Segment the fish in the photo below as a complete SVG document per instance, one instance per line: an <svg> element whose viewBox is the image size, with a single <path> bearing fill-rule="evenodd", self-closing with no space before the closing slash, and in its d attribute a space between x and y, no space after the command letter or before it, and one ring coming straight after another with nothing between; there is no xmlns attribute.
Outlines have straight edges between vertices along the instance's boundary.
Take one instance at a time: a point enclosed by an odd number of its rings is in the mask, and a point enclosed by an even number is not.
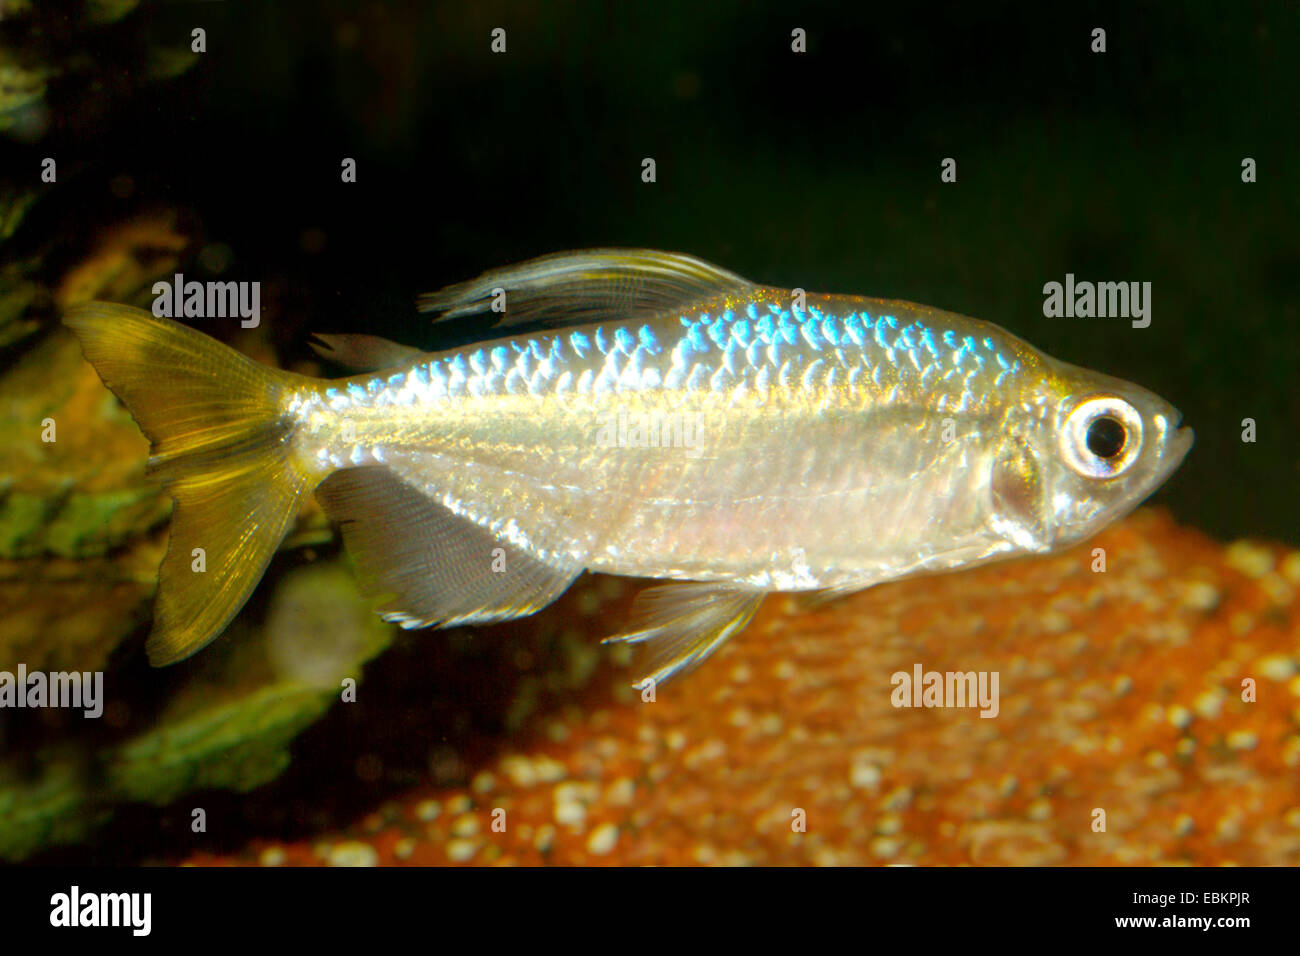
<svg viewBox="0 0 1300 956"><path fill-rule="evenodd" d="M409 628L483 624L531 615L556 600L583 571L654 580L635 597L625 629L606 639L635 647L639 688L690 672L747 625L768 593L793 591L834 598L907 576L955 571L996 560L1055 552L1088 538L1133 509L1167 479L1187 455L1195 436L1172 404L1138 385L1056 360L992 323L911 302L763 286L690 255L645 249L592 249L550 255L490 271L417 300L434 322L472 322L472 343L431 353L371 336L323 335L314 347L354 373L345 378L319 379L261 365L195 329L126 305L96 302L73 307L63 316L104 383L122 400L152 444L148 468L175 502L146 649L155 666L186 659L217 637L247 601L306 498L315 493L352 557L361 590L384 618Z"/></svg>

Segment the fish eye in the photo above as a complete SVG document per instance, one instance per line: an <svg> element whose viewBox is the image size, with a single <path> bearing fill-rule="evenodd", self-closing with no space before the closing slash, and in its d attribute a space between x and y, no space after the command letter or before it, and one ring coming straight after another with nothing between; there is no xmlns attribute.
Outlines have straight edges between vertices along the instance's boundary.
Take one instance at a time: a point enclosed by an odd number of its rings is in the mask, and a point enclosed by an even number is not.
<svg viewBox="0 0 1300 956"><path fill-rule="evenodd" d="M1143 432L1141 415L1131 404L1115 396L1094 396L1080 402L1067 416L1061 436L1061 448L1067 462L1073 470L1085 477L1107 479L1121 475L1136 461L1141 450Z"/></svg>
<svg viewBox="0 0 1300 956"><path fill-rule="evenodd" d="M1122 423L1114 418L1102 415L1092 420L1086 431L1085 442L1089 451L1097 457L1108 460L1114 459L1122 452L1127 440L1127 433Z"/></svg>

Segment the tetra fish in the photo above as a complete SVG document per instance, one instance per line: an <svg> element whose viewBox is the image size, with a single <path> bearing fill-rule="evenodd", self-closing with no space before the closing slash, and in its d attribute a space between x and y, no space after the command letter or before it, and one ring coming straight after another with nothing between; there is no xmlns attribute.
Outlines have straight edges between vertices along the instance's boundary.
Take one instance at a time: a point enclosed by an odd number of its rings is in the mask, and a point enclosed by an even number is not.
<svg viewBox="0 0 1300 956"><path fill-rule="evenodd" d="M150 466L176 502L147 651L155 665L181 660L213 640L248 599L306 495L316 493L355 560L361 585L384 617L412 628L498 621L531 614L555 600L583 570L664 580L638 595L627 630L610 639L640 643L648 652L641 676L659 681L694 667L749 621L766 594L777 591L853 592L883 581L1068 547L1130 511L1177 468L1194 440L1173 406L1141 387L1052 359L994 324L904 301L801 293L756 284L691 256L646 250L599 249L541 257L423 297L421 307L445 319L490 316L495 336L467 347L427 354L366 336L326 337L326 351L346 364L384 368L340 380L319 380L262 366L197 331L128 306L97 303L76 307L65 318L104 381L124 401L153 445ZM207 553L206 573L191 571L192 548Z"/></svg>

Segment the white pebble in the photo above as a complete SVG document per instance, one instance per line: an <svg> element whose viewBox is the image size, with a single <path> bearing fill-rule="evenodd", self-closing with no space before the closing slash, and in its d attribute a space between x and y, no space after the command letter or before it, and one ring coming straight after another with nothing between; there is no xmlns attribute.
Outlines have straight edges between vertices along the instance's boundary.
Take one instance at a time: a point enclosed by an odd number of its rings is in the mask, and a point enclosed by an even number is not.
<svg viewBox="0 0 1300 956"><path fill-rule="evenodd" d="M338 844L330 848L327 858L328 865L344 867L370 867L378 865L378 855L374 848L366 843L352 841Z"/></svg>
<svg viewBox="0 0 1300 956"><path fill-rule="evenodd" d="M459 863L469 861L476 853L479 845L476 841L464 839L451 840L447 845L446 852L449 860Z"/></svg>
<svg viewBox="0 0 1300 956"><path fill-rule="evenodd" d="M1297 673L1296 663L1285 655L1280 654L1267 657L1259 661L1257 665L1264 676L1275 681L1283 681L1288 680Z"/></svg>
<svg viewBox="0 0 1300 956"><path fill-rule="evenodd" d="M594 855L607 855L614 849L618 838L618 828L615 824L607 822L597 827L588 838L587 845L588 852Z"/></svg>

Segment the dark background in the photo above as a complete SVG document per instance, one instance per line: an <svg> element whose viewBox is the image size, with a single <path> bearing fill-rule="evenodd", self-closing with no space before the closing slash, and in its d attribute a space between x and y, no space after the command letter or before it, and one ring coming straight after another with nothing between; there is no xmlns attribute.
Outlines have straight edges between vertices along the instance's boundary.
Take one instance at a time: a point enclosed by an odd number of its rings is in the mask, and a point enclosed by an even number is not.
<svg viewBox="0 0 1300 956"><path fill-rule="evenodd" d="M995 321L1059 358L1133 380L1174 402L1197 432L1197 447L1156 499L1217 537L1258 536L1300 542L1300 399L1294 381L1299 354L1300 247L1297 243L1300 5L1285 2L905 5L731 2L489 3L178 3L150 6L93 41L109 87L128 82L142 42L185 44L194 25L207 29L207 53L182 76L113 102L94 90L37 145L5 151L77 158L80 173L45 210L68 234L154 204L185 209L206 244L227 249L222 278L263 282L263 320L286 362L303 360L309 331L368 331L430 347L434 332L413 307L416 294L534 254L606 244L688 251L771 285L905 298ZM1070 272L1080 280L1152 282L1152 326L1135 330L1126 319L1044 318L1042 286ZM958 160L958 183L940 183L942 158ZM340 182L341 158L357 159L358 183ZM489 32L506 28L507 53L491 54ZM792 28L807 30L807 54L790 52ZM1241 160L1256 159L1259 182L1242 184ZM1090 52L1092 28L1107 30L1107 53ZM641 182L642 158L656 159L658 182ZM1258 422L1258 443L1240 441L1245 417ZM126 198L109 189L125 176L134 186ZM197 262L186 277L211 278Z"/></svg>

